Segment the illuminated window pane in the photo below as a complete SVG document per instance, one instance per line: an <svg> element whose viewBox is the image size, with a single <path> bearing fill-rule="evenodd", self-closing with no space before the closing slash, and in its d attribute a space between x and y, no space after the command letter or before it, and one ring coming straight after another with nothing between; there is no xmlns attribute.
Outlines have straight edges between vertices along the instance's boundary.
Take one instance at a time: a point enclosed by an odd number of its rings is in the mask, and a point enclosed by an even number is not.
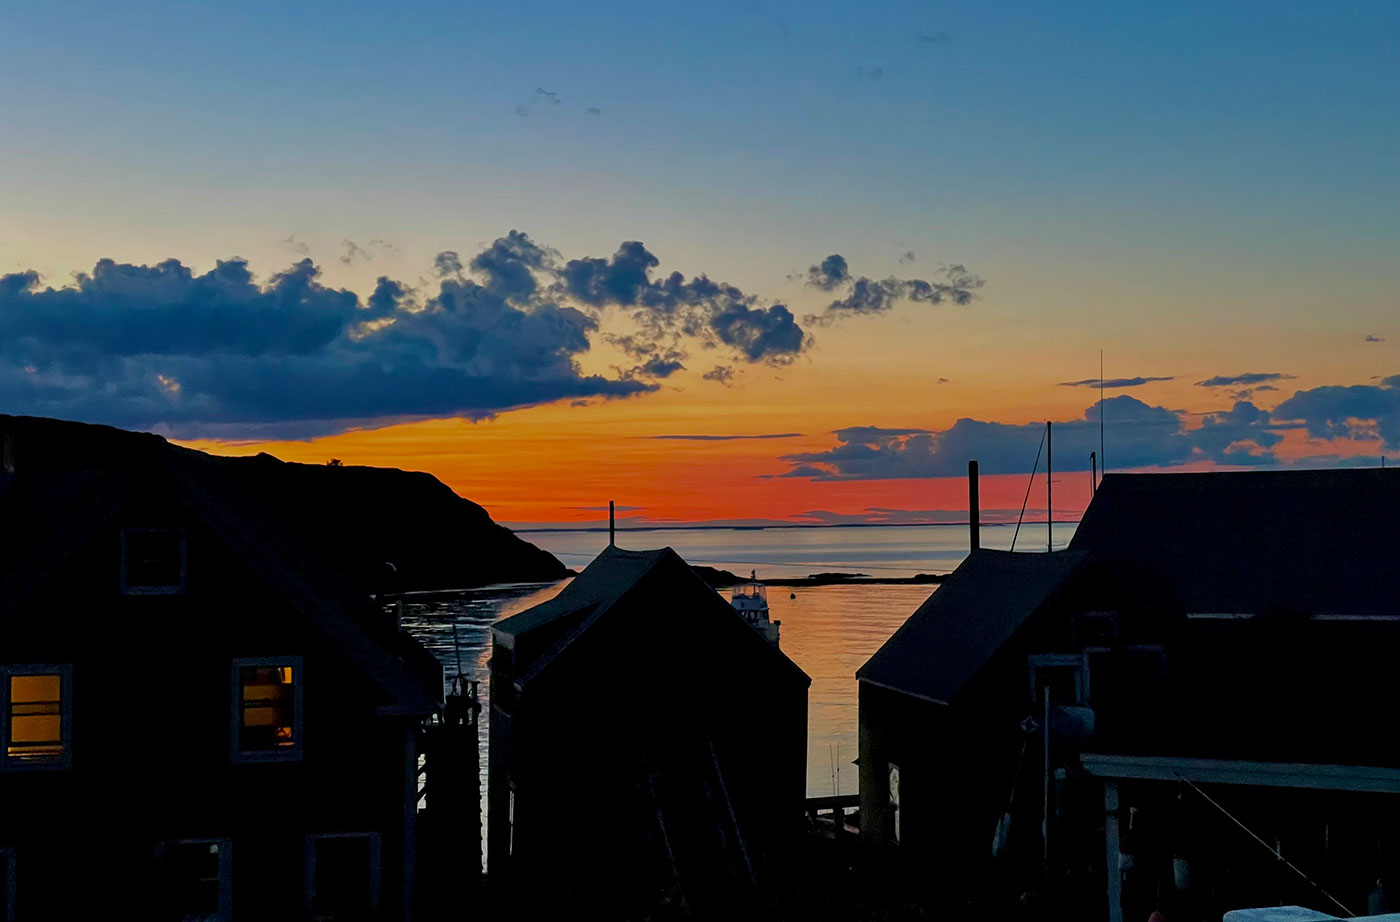
<svg viewBox="0 0 1400 922"><path fill-rule="evenodd" d="M242 751L271 750L294 747L298 742L295 738L295 681L294 668L290 666L245 666L240 669L241 707L241 720L239 730L239 746Z"/></svg>
<svg viewBox="0 0 1400 922"><path fill-rule="evenodd" d="M62 757L64 749L62 709L62 674L13 674L9 676L6 754L9 759L22 762L36 762L55 761Z"/></svg>

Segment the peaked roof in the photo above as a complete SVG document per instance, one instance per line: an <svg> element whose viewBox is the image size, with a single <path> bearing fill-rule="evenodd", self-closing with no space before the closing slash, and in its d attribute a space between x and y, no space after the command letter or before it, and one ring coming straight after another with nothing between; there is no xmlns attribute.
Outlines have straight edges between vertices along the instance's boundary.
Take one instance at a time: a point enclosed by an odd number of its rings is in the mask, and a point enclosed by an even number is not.
<svg viewBox="0 0 1400 922"><path fill-rule="evenodd" d="M1400 470L1388 469L1309 470L1105 475L1069 546L1108 561L1155 570L1173 584L1179 604L1188 612L1255 613L1277 609L1323 614L1400 614L1400 568L1395 565L1400 519Z"/></svg>
<svg viewBox="0 0 1400 922"><path fill-rule="evenodd" d="M856 673L858 679L942 704L950 703L1002 646L1085 564L1089 556L1083 552L1021 553L982 549L973 552Z"/></svg>
<svg viewBox="0 0 1400 922"><path fill-rule="evenodd" d="M710 605L722 624L733 633L736 643L758 645L780 665L810 685L810 679L795 663L761 636L671 548L635 551L608 546L554 598L494 624L493 631L500 635L517 639L542 628L564 629L565 633L531 662L517 662L517 686L523 687L548 668L581 636L617 608L649 574L657 574L670 581L669 591L673 593L692 593Z"/></svg>
<svg viewBox="0 0 1400 922"><path fill-rule="evenodd" d="M112 519L148 482L164 485L194 515L254 567L322 633L367 672L394 701L396 709L409 713L428 713L437 708L442 695L441 663L412 638L400 632L371 600L352 588L349 578L298 539L269 509L222 473L209 456L174 446L149 436L124 466L115 469L64 471L26 470L12 477L0 476L0 519L6 523L0 557L0 622L12 615L21 601L43 584L66 559Z"/></svg>

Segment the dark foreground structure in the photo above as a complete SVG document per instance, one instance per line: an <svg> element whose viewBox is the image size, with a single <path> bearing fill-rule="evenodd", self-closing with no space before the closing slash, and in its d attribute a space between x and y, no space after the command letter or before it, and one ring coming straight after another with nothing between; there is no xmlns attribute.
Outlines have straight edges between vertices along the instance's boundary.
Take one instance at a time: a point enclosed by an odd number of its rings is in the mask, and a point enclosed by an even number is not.
<svg viewBox="0 0 1400 922"><path fill-rule="evenodd" d="M1068 550L1047 554L974 553L859 671L862 841L877 865L946 910L1004 903L1021 894L1037 917L1144 921L1155 910L1169 919L1219 919L1228 908L1296 903L1341 916L1383 906L1400 881L1400 750L1395 745L1395 664L1400 658L1400 470L1106 475Z"/></svg>
<svg viewBox="0 0 1400 922"><path fill-rule="evenodd" d="M174 448L153 437L126 446L119 464L109 456L71 457L64 465L36 463L51 456L2 425L4 467L0 472L0 920L130 919L410 919L414 910L422 724L443 705L442 666L313 548L298 544L273 513L206 455ZM476 817L474 754L468 795L457 798ZM453 801L443 778L439 801ZM455 868L465 878L479 868Z"/></svg>
<svg viewBox="0 0 1400 922"><path fill-rule="evenodd" d="M808 676L750 626L672 550L627 551L609 547L554 599L496 624L492 638L488 861L497 901L527 915L548 915L566 908L621 919L668 911L726 915L748 906L803 824Z"/></svg>

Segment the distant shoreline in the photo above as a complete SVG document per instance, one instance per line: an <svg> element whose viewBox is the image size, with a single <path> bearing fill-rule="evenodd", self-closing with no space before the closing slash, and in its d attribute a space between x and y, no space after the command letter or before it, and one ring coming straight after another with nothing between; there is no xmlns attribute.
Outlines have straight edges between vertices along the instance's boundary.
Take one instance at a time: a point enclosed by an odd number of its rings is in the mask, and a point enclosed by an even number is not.
<svg viewBox="0 0 1400 922"><path fill-rule="evenodd" d="M940 527L967 528L970 522L924 522L920 523L805 523L754 525L711 525L703 524L681 525L652 525L615 528L618 533L661 531L720 530L745 531L755 531L785 529L833 528ZM534 528L511 527L516 534L573 532L594 533L608 533L608 526L588 525L576 527L562 527L554 526ZM982 527L1015 527L1016 522L981 522ZM1021 522L1022 527L1033 525L1045 525L1046 521L1035 519ZM1078 524L1080 520L1053 520L1050 524Z"/></svg>

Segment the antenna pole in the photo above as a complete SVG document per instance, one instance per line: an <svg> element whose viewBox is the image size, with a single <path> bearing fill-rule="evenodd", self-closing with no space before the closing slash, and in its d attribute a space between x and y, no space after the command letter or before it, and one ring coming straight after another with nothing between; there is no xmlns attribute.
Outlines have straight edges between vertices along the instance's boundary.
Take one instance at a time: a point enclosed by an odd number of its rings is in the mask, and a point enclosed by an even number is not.
<svg viewBox="0 0 1400 922"><path fill-rule="evenodd" d="M1096 453L1091 450L1091 497L1096 494L1097 476L1097 462Z"/></svg>
<svg viewBox="0 0 1400 922"><path fill-rule="evenodd" d="M1053 551L1053 513L1052 490L1053 475L1052 470L1052 423L1047 420L1046 427L1047 486L1047 551Z"/></svg>
<svg viewBox="0 0 1400 922"><path fill-rule="evenodd" d="M970 551L977 551L980 547L980 511L979 488L979 472L977 460L968 460L969 509Z"/></svg>
<svg viewBox="0 0 1400 922"><path fill-rule="evenodd" d="M615 506L613 500L609 500L609 547L615 546Z"/></svg>
<svg viewBox="0 0 1400 922"><path fill-rule="evenodd" d="M1099 403L1100 429L1100 448L1098 457L1102 464L1105 474L1107 469L1106 460L1106 454L1104 448L1104 384L1103 361L1103 351L1101 348L1100 353L1100 399Z"/></svg>

